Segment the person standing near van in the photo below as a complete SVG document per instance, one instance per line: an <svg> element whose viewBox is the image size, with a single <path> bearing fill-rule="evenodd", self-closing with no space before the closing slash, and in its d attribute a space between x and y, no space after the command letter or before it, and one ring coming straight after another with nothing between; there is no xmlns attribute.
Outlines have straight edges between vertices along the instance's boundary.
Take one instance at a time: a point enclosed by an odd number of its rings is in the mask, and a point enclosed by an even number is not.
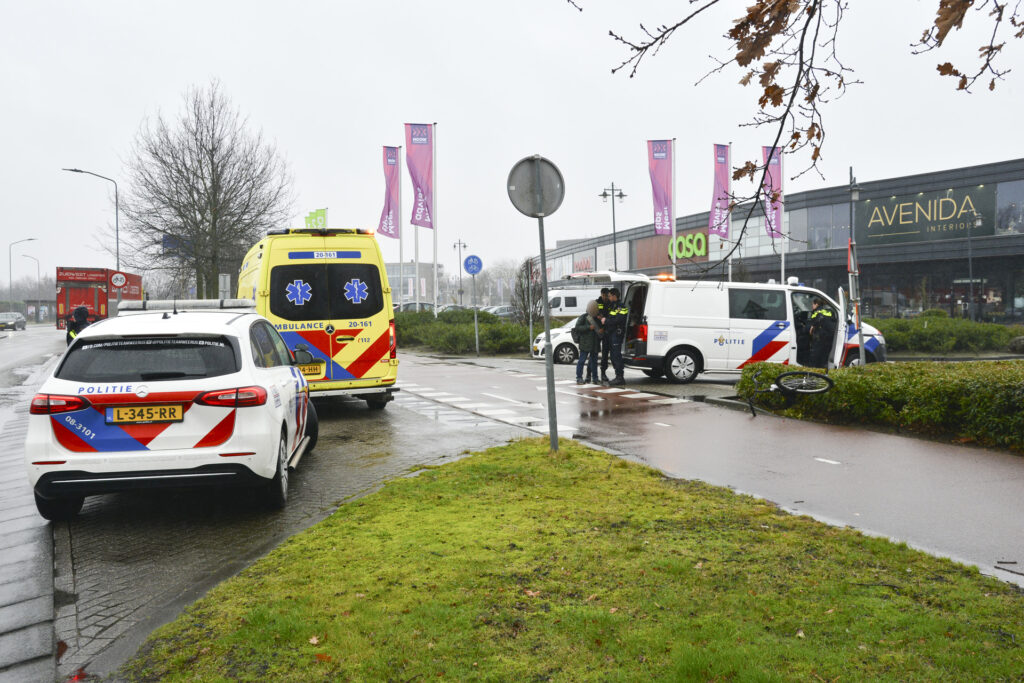
<svg viewBox="0 0 1024 683"><path fill-rule="evenodd" d="M599 309L597 301L589 301L587 307L587 312L579 316L574 327L573 336L579 347L580 352L576 370L576 380L577 384L589 383L597 379L597 354L600 347L601 331L601 323L598 317ZM583 377L583 370L585 363L587 368L586 381Z"/></svg>
<svg viewBox="0 0 1024 683"><path fill-rule="evenodd" d="M626 331L626 326L628 315L628 308L619 302L620 291L616 288L610 288L609 293L609 302L605 327L605 335L609 340L611 361L615 374L615 378L608 382L608 386L620 386L625 384L624 377L624 364L621 353L622 346Z"/></svg>
<svg viewBox="0 0 1024 683"><path fill-rule="evenodd" d="M601 373L600 380L608 383L607 370L609 363L609 342L607 334L602 334L599 338L601 361L600 359ZM601 324L602 328L606 326L609 301L609 288L601 288L599 297L595 301L598 308L598 313L597 317ZM594 381L598 379L595 372Z"/></svg>
<svg viewBox="0 0 1024 683"><path fill-rule="evenodd" d="M815 298L812 304L812 310L809 320L810 346L810 367L827 368L829 351L831 350L837 326L836 316L832 311L823 305L823 301L819 298Z"/></svg>

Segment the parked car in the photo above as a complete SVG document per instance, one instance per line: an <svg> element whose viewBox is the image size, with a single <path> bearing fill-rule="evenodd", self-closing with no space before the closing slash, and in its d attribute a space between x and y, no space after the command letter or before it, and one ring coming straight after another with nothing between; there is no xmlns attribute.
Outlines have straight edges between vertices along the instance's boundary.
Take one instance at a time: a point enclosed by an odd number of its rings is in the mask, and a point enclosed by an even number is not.
<svg viewBox="0 0 1024 683"><path fill-rule="evenodd" d="M312 362L312 355L302 348L292 353L270 321L254 312L252 300L226 300L249 309L219 310L211 306L188 310L189 302L134 302L151 310L122 314L96 323L81 331L31 402L25 449L27 471L40 515L53 521L76 516L85 496L118 491L172 487L239 485L256 487L273 507L283 507L288 499L288 469L317 442L318 424L305 379L298 366Z"/></svg>
<svg viewBox="0 0 1024 683"><path fill-rule="evenodd" d="M562 326L551 330L551 341L554 352L553 358L555 363L572 364L579 358L579 350L578 346L571 337L571 331L576 323L576 318ZM543 331L534 339L532 346L532 357L539 359L544 359L545 335Z"/></svg>
<svg viewBox="0 0 1024 683"><path fill-rule="evenodd" d="M26 329L26 319L21 313L15 312L5 312L0 314L0 330L8 329L16 331Z"/></svg>
<svg viewBox="0 0 1024 683"><path fill-rule="evenodd" d="M417 310L417 304L414 302L406 302L402 304L395 306L394 310L397 312L413 312ZM419 304L419 311L433 311L433 304L421 301Z"/></svg>
<svg viewBox="0 0 1024 683"><path fill-rule="evenodd" d="M500 305L492 308L489 312L500 319L511 319L513 315L513 307L510 305Z"/></svg>

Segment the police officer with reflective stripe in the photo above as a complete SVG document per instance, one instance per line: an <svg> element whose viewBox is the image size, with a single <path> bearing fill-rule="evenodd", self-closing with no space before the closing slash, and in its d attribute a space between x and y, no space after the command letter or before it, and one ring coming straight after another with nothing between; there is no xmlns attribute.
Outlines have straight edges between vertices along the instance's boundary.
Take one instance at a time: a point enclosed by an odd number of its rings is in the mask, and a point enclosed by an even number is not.
<svg viewBox="0 0 1024 683"><path fill-rule="evenodd" d="M834 337L837 327L836 315L829 309L823 305L823 301L819 298L815 298L812 305L813 306L809 321L810 347L810 367L827 368L829 353L833 346Z"/></svg>
<svg viewBox="0 0 1024 683"><path fill-rule="evenodd" d="M629 309L619 302L620 291L616 288L610 288L609 293L609 302L607 312L607 319L605 336L609 341L611 362L615 372L615 378L607 383L611 386L620 386L625 384L624 377L624 364L621 353L623 343L625 335Z"/></svg>
<svg viewBox="0 0 1024 683"><path fill-rule="evenodd" d="M608 382L608 378L606 373L609 363L609 354L610 346L608 333L600 335L600 361L601 371L600 380L603 382ZM601 288L600 295L596 300L598 307L598 315L596 316L603 326L607 324L607 320L609 301L609 288Z"/></svg>
<svg viewBox="0 0 1024 683"><path fill-rule="evenodd" d="M89 326L89 322L87 318L88 314L88 309L84 306L79 306L74 309L71 320L70 318L67 323L66 343L69 346L82 330Z"/></svg>

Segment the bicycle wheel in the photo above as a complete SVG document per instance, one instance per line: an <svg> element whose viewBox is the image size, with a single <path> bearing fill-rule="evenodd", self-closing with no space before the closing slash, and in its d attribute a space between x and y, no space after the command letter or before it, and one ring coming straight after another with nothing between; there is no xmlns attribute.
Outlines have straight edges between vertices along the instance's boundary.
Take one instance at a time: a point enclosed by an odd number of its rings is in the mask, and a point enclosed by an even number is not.
<svg viewBox="0 0 1024 683"><path fill-rule="evenodd" d="M826 375L808 371L784 372L776 377L775 382L782 392L801 394L814 394L823 393L834 387L834 381Z"/></svg>

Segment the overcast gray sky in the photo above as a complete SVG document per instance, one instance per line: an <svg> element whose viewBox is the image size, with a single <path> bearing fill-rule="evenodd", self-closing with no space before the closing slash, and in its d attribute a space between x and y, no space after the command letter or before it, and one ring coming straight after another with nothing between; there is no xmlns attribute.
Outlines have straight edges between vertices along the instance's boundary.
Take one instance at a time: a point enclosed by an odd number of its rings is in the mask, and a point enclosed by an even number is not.
<svg viewBox="0 0 1024 683"><path fill-rule="evenodd" d="M296 182L296 227L311 209L328 206L330 225L376 227L384 197L380 146L404 144L403 122L437 122L438 256L449 270L457 267L452 244L460 238L488 264L538 253L536 222L517 213L508 201L504 185L510 166L526 155L540 153L560 166L568 188L563 206L545 223L548 241L610 233L610 209L597 195L612 181L629 195L616 209L620 229L653 221L645 140L677 137L678 215L708 210L711 194L711 144L733 142L735 163L759 156L759 145L771 143L772 130L746 128L756 97L753 88L740 88L736 69L693 85L711 66L708 53L725 54L724 32L748 1L731 0L673 40L632 79L609 73L627 54L607 36L610 28L637 37L639 21L652 25L676 20L687 5L679 0L580 0L582 14L562 0L393 2L135 1L68 2L0 0L0 213L3 244L32 235L40 240L13 248L38 257L49 273L58 265L113 266L113 258L98 248L104 226L113 225L112 186L98 179L59 171L74 166L118 179L141 121L159 112L176 116L185 89L217 77L233 103L288 157ZM825 110L828 139L820 167L827 180L809 174L786 185L787 192L845 183L850 164L863 181L1021 157L1022 46L1012 44L1003 65L1015 70L994 92L955 93L952 80L936 75L936 62L971 55L983 39L979 30L951 35L946 53L912 57L909 46L930 23L937 0L857 0L840 35L839 54L865 83ZM403 168L405 256L412 257L411 186ZM35 275L35 263L15 255L14 277ZM420 260L430 260L431 231L420 229ZM397 260L397 242L381 237L386 259ZM787 176L806 166L806 158L787 159Z"/></svg>

